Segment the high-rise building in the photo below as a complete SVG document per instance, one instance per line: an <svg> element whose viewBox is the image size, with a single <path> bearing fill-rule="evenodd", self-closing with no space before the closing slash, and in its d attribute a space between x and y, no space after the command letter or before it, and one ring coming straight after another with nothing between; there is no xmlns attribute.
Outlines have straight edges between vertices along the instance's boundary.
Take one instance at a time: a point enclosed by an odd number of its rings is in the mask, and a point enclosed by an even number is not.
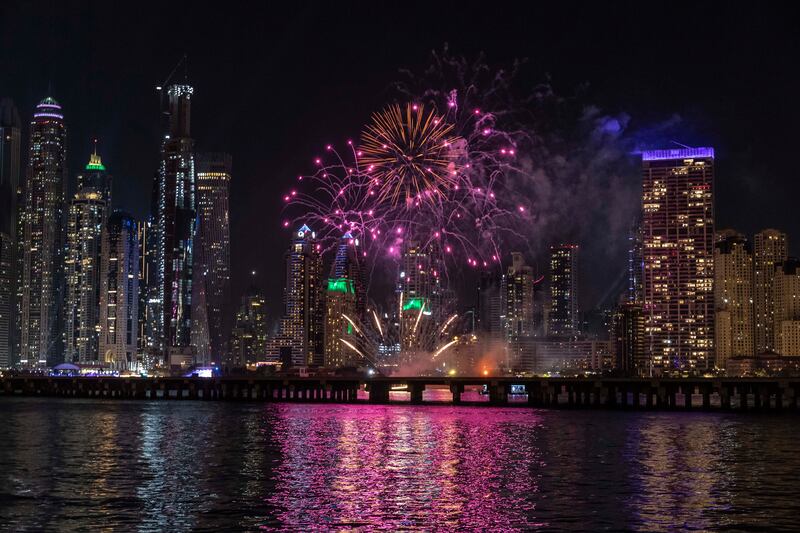
<svg viewBox="0 0 800 533"><path fill-rule="evenodd" d="M401 352L410 357L419 352L427 352L434 349L435 338L429 331L441 323L448 311L444 308L447 304L441 278L440 256L437 246L422 246L416 241L406 241L403 245L398 282L396 292L398 296Z"/></svg>
<svg viewBox="0 0 800 533"><path fill-rule="evenodd" d="M775 329L773 313L775 305L773 301L773 280L776 273L776 266L786 261L788 253L788 242L786 234L774 229L766 229L754 235L754 282L753 297L754 301L755 347L756 353L762 353L768 351L774 351L778 348L774 345Z"/></svg>
<svg viewBox="0 0 800 533"><path fill-rule="evenodd" d="M144 366L149 368L155 365L158 361L156 349L156 336L153 327L156 322L152 317L153 307L150 301L151 290L153 286L152 277L156 270L156 250L153 244L154 229L152 219L148 218L147 220L137 222L136 226L139 262L138 273L138 302L137 359L141 359Z"/></svg>
<svg viewBox="0 0 800 533"><path fill-rule="evenodd" d="M14 362L13 355L13 331L15 323L13 310L14 292L13 288L14 282L13 270L15 253L15 247L12 239L7 233L0 233L0 368L7 368L13 366Z"/></svg>
<svg viewBox="0 0 800 533"><path fill-rule="evenodd" d="M198 156L196 177L197 191L197 230L195 238L194 277L193 289L196 296L193 300L192 325L198 359L205 364L221 361L227 341L224 329L224 304L230 288L230 240L229 217L229 190L231 178L231 156L223 153L209 153Z"/></svg>
<svg viewBox="0 0 800 533"><path fill-rule="evenodd" d="M794 356L800 356L800 260L789 258L775 267L775 273L772 281L773 289L773 321L774 338L772 342L775 351L781 355Z"/></svg>
<svg viewBox="0 0 800 533"><path fill-rule="evenodd" d="M18 315L16 298L18 271L17 219L18 205L21 193L20 164L21 121L17 110L12 100L4 97L0 102L0 368L13 366L16 362L18 349L17 330Z"/></svg>
<svg viewBox="0 0 800 533"><path fill-rule="evenodd" d="M628 240L628 281L627 300L631 302L641 302L642 298L642 287L643 265L642 257L643 249L641 220L637 218L636 222L632 226L629 231Z"/></svg>
<svg viewBox="0 0 800 533"><path fill-rule="evenodd" d="M744 236L731 230L725 230L718 233L714 251L714 297L716 314L715 323L715 339L716 367L723 369L728 358L739 356L752 356L754 352L753 323L753 258L750 244Z"/></svg>
<svg viewBox="0 0 800 533"><path fill-rule="evenodd" d="M140 299L139 303L140 319L140 331L139 338L140 350L143 360L148 367L153 367L164 362L163 337L163 312L160 299L161 289L160 262L160 237L161 233L158 224L158 207L160 195L159 179L156 175L151 192L151 210L146 220L141 222L139 226L140 288Z"/></svg>
<svg viewBox="0 0 800 533"><path fill-rule="evenodd" d="M478 286L476 317L476 328L482 339L490 338L499 339L504 336L505 312L505 294L502 294L503 276L499 270L492 269L481 271Z"/></svg>
<svg viewBox="0 0 800 533"><path fill-rule="evenodd" d="M682 149L645 151L643 155L642 237L643 241L643 302L648 353L653 374L699 374L713 367L714 317L713 313L714 179L714 148Z"/></svg>
<svg viewBox="0 0 800 533"><path fill-rule="evenodd" d="M140 362L137 357L138 312L139 296L139 248L136 222L129 214L115 211L108 219L102 232L102 257L100 273L101 284L99 342L100 360L119 370L138 370Z"/></svg>
<svg viewBox="0 0 800 533"><path fill-rule="evenodd" d="M504 301L506 306L503 312L505 319L506 336L533 336L535 331L534 314L534 290L535 280L532 267L526 264L521 253L512 251L512 263L503 279L503 287L505 295Z"/></svg>
<svg viewBox="0 0 800 533"><path fill-rule="evenodd" d="M315 234L306 224L296 232L286 256L286 282L284 290L284 315L281 320L279 334L271 339L268 353L273 360L278 360L282 363L294 366L323 365L324 361L324 334L325 320L324 293L320 247Z"/></svg>
<svg viewBox="0 0 800 533"><path fill-rule="evenodd" d="M112 178L106 171L95 145L95 149L82 173L77 176L77 191L69 204L67 220L65 267L66 292L64 333L66 360L74 362L92 362L98 360L101 244L101 235L110 211Z"/></svg>
<svg viewBox="0 0 800 533"><path fill-rule="evenodd" d="M550 281L551 303L549 313L549 334L556 336L572 336L580 333L580 321L578 301L578 246L574 244L564 244L559 246L551 246L550 253Z"/></svg>
<svg viewBox="0 0 800 533"><path fill-rule="evenodd" d="M4 98L0 100L0 232L15 238L18 194L20 184L20 167L21 123L18 111L11 99Z"/></svg>
<svg viewBox="0 0 800 533"><path fill-rule="evenodd" d="M633 301L624 301L616 308L613 319L613 337L615 360L614 368L617 372L626 376L637 376L644 375L648 368L647 353L645 347L645 327L643 311L640 303Z"/></svg>
<svg viewBox="0 0 800 533"><path fill-rule="evenodd" d="M106 219L107 207L99 192L91 188L84 188L75 194L69 205L67 231L67 246L65 260L66 293L64 334L66 361L84 363L98 361L100 284L101 234Z"/></svg>
<svg viewBox="0 0 800 533"><path fill-rule="evenodd" d="M191 99L194 89L187 84L175 84L167 86L164 115L167 126L161 145L161 159L157 179L156 203L154 207L156 236L156 270L153 280L156 288L151 296L154 301L155 313L156 349L170 365L189 364L193 362L194 356L191 350L191 314L193 251L195 227L195 179L194 142L191 137L190 124Z"/></svg>
<svg viewBox="0 0 800 533"><path fill-rule="evenodd" d="M239 368L265 361L267 351L266 304L263 295L256 288L251 287L246 295L242 297L241 304L236 316L234 327L231 334L231 357L230 362L232 366Z"/></svg>
<svg viewBox="0 0 800 533"><path fill-rule="evenodd" d="M366 292L364 276L359 255L360 251L359 240L347 232L340 240L332 266L330 276L327 281L325 296L325 365L332 367L355 366L362 363L361 357L352 349L341 341L354 334L352 321L357 324L365 318Z"/></svg>
<svg viewBox="0 0 800 533"><path fill-rule="evenodd" d="M76 180L77 184L77 191L92 190L97 192L100 196L100 198L105 204L109 213L112 205L112 176L107 172L106 168L97 152L97 141L95 141L94 150L90 156L89 161L86 165L83 172L78 175Z"/></svg>
<svg viewBox="0 0 800 533"><path fill-rule="evenodd" d="M40 366L61 361L63 355L59 320L63 295L63 235L66 180L66 129L61 106L51 97L47 97L37 105L30 127L29 162L25 191L25 208L22 216L23 246L23 265L21 295L21 312L20 363L24 366Z"/></svg>

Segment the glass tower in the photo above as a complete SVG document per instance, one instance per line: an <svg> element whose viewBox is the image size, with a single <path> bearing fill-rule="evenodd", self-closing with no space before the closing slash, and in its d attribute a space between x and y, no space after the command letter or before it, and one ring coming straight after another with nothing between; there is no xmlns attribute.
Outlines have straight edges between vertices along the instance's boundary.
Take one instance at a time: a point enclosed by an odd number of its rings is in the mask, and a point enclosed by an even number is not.
<svg viewBox="0 0 800 533"><path fill-rule="evenodd" d="M22 247L23 253L21 299L21 328L20 364L24 366L43 366L48 363L60 363L63 354L59 323L63 299L63 234L66 181L66 145L67 135L61 106L51 97L47 97L37 105L30 127L29 160L27 180L25 187L25 207L21 223L24 242Z"/></svg>

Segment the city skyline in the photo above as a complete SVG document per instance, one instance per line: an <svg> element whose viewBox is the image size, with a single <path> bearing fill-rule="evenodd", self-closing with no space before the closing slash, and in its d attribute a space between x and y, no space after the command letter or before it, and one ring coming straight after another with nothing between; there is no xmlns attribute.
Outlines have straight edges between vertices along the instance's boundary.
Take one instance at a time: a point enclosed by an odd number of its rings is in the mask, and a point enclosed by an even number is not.
<svg viewBox="0 0 800 533"><path fill-rule="evenodd" d="M129 370L152 360L165 367L273 363L295 366L415 366L420 372L419 354L433 354L434 359L448 348L469 355L469 346L444 334L453 319L491 303L454 293L446 261L451 246L429 241L422 246L412 234L398 247L396 302L378 302L379 307L399 305L397 345L382 339L366 353L354 345L374 301L364 277L359 239L346 230L331 251L306 223L297 229L285 257L284 313L274 334L267 334L268 303L258 295L258 320L245 306L237 314L232 329L223 329L225 292L230 279L229 186L232 181L231 158L226 154L196 155L190 133L190 99L195 90L187 80L164 87L162 160L154 181L152 213L139 223L113 206L111 176L95 146L84 169L71 178L64 164L67 128L62 106L49 95L37 105L30 127L29 160L20 189L5 196L23 197L16 232L24 241L3 263L3 305L8 308L14 278L18 285L16 300L21 312L19 332L6 323L4 337L21 366L53 365L61 361ZM768 228L754 235L755 256L747 238L733 230L715 231L715 150L708 147L651 150L629 156L642 161L641 215L637 215L629 257L621 266L630 279L614 288L623 304L605 334L590 333L579 310L579 243L551 245L549 272L538 280L521 251L498 252L494 262L509 270L491 285L478 284L490 299L499 298L500 325L508 345L505 361L496 361L500 371L547 373L569 359L570 371L625 371L647 375L724 373L728 358L751 358L762 353L791 357L800 347L800 315L792 302L799 291L794 259L787 255L787 235ZM497 339L492 326L473 320L471 332ZM6 148L3 154L8 176L18 155ZM468 259L467 266L489 273L497 268ZM544 278L550 294L535 296L537 284ZM145 322L137 307L143 304L155 310ZM398 361L379 360L379 354L399 353ZM75 194L67 201L63 194L74 180ZM142 285L141 268L155 273ZM468 333L455 322L453 333ZM11 236L3 232L6 250Z"/></svg>
<svg viewBox="0 0 800 533"><path fill-rule="evenodd" d="M137 195L148 194L150 208L136 217L138 250L137 351L165 364L218 363L228 357L231 330L245 278L265 292L266 321L277 325L267 349L275 360L289 348L292 365L323 365L327 351L342 352L341 342L324 340L326 330L350 332L354 324L324 318L329 300L354 320L365 322L369 305L388 307L399 297L398 326L400 352L439 352L443 339L418 334L442 326L454 310L461 317L484 304L474 297L479 270L489 268L487 260L511 269L499 278L501 325L509 339L527 346L530 337L602 337L597 327L602 313L611 313L621 292L643 305L652 371L710 371L718 360L777 348L791 332L771 316L780 310L782 321L794 321L793 310L780 308L770 275L789 257L784 236L781 249L763 252L762 236L778 225L763 224L756 227L752 314L732 312L746 296L721 288L748 269L739 265L714 280L717 244L715 228L730 227L739 232L751 222L720 223L717 214L730 204L719 200L719 184L728 181L714 148L690 148L665 135L693 129L684 119L648 138L640 127L627 137L631 116L581 103L583 113L565 127L578 130L591 121L590 135L577 137L584 154L566 155L568 166L588 164L609 183L625 181L593 204L589 192L579 192L572 216L558 212L571 195L546 193L539 175L559 176L556 157L532 168L530 161L543 152L522 148L522 140L505 133L508 147L489 149L519 162L515 172L530 183L517 184L509 173L505 195L520 198L512 213L495 203L495 192L470 184L472 195L458 200L461 207L483 193L493 209L482 213L480 239L444 227L432 237L409 232L388 249L390 261L379 269L397 287L388 293L373 292L374 275L353 283L358 291L331 292L344 278L324 275L330 265L335 268L325 210L290 216L283 210L268 210L249 221L278 230L236 235L236 218L248 208L234 201L236 184L251 182L252 175L232 171L233 142L199 150L194 127L216 120L209 108L230 103L225 100L197 107L194 100L208 88L193 79L207 80L203 69L189 71L193 56L184 53L152 89L151 141L158 145L150 186L141 187L141 180L113 179L138 192L112 195L111 177L103 161L115 158L117 150L94 137L89 162L74 173L68 158L75 157L66 135L74 123L80 132L97 119L71 115L51 90L38 103L30 127L22 126L9 100L4 100L4 176L16 173L25 185L25 208L14 233L23 246L9 264L9 231L4 232L2 272L16 271L18 294L1 302L17 301L20 324L4 342L18 343L22 360L100 361L99 337L101 234L111 209L125 210ZM319 152L341 144L359 147L355 162L381 166L386 160L379 140L393 122L427 120L436 126L419 141L458 145L466 131L456 115L435 116L436 108L417 103L410 85L398 87L371 110L365 105L355 116L374 113L365 126L333 128L334 136L361 131L361 140L324 144L301 154L286 154L302 180L305 170L320 163ZM438 165L434 180L378 190L380 200L401 206L434 191L439 207L448 187L459 188L459 179L436 181L469 168L473 154L449 148L426 164ZM473 109L479 136L490 138L503 130L496 117L517 112L515 99L506 109L486 101L487 110ZM281 250L291 242L285 268L274 256L246 266L237 250ZM367 240L375 240L375 227L350 225L351 238L367 252ZM501 66L480 62L478 69L495 70L507 88L519 88L537 78L505 78ZM446 235L459 241L469 268L453 267ZM468 63L444 48L432 54L433 60L468 70ZM277 176L267 187L291 205L296 192ZM638 217L637 180L630 172L644 161L642 217ZM713 124L704 136L692 133L706 147L720 134ZM505 164L482 150L482 161L491 160L492 172L502 172ZM610 231L589 233L586 221L607 223ZM544 132L540 143L548 147L563 129ZM688 201L683 207L668 200L661 220L663 194ZM4 179L4 203L19 201ZM489 243L494 253L466 249L480 242ZM675 273L678 283L654 273L657 267ZM456 88L447 99L451 110L461 102ZM632 274L639 258L645 264L638 279ZM752 342L741 331L754 321ZM7 147L15 144L20 155L16 164ZM273 195L251 195L269 206ZM516 281L517 265L524 264L526 273ZM518 238L504 241L501 232L515 233ZM668 239L685 229L687 238ZM387 181L394 171L379 170ZM413 223L442 223L435 218ZM565 185L577 175L565 174ZM29 150L20 149L27 136Z"/></svg>
<svg viewBox="0 0 800 533"><path fill-rule="evenodd" d="M396 82L405 80L398 68L420 72L430 63L430 50L441 51L446 42L453 54L474 58L483 50L489 63L509 69L515 58L528 58L521 83L529 88L549 78L558 94L569 98L579 91L581 108L599 107L602 116L614 117L649 148L667 148L672 140L692 146L715 146L720 170L718 224L747 234L773 227L793 235L800 232L784 198L772 194L791 175L789 119L772 107L747 105L754 100L777 101L796 92L797 80L780 67L780 58L792 52L792 44L782 32L762 32L769 24L785 25L775 14L731 12L725 20L699 30L701 13L718 20L714 5L694 6L698 18L687 23L686 38L668 46L643 29L640 20L668 32L679 19L679 10L626 4L611 10L589 6L577 20L563 8L521 6L514 18L468 6L453 10L429 5L431 17L418 18L402 9L392 13L406 22L384 32L365 22L381 16L385 8L353 9L346 13L322 7L295 12L278 8L266 17L242 17L240 12L222 14L220 19L164 5L164 16L155 18L103 6L75 9L85 17L71 17L73 10L58 5L38 10L35 4L4 7L3 28L11 57L26 58L3 67L3 94L13 97L22 115L27 116L52 83L55 98L70 111L69 170L76 173L98 138L100 153L117 178L114 188L121 207L141 220L149 211L153 169L158 162L159 119L156 86L160 86L183 54L188 54L190 80L198 87L192 125L199 152L229 150L239 179L231 185L231 203L239 207L232 216L232 292L242 295L249 283L247 274L254 269L268 301L277 304L283 296L271 283L282 271L262 249L245 246L253 218L282 208L270 190L284 190L296 175L306 170L325 143L340 143L357 134L371 112L393 96ZM582 309L592 309L620 273L607 258L581 280ZM552 43L563 43L558 24L577 24L587 41L553 50ZM624 254L624 235L614 230L614 248L599 242L581 250L592 257L606 248ZM687 84L665 73L695 66L710 73ZM438 15L452 22L449 28L428 36L425 23ZM265 235L266 249L284 247L285 234ZM724 50L735 50L740 60L733 64L713 60ZM553 243L580 240L571 235L554 235L541 244L544 251ZM622 192L628 194L638 173L635 167L621 181ZM548 259L543 255L527 259L543 273ZM737 206L747 196L753 208L737 214ZM764 84L762 76L781 78L781 84ZM212 47L205 35L223 36ZM120 18L133 22L114 31ZM233 301L225 313L231 317L237 305ZM283 75L293 82L285 86L278 82ZM370 77L362 77L364 65L369 65ZM569 195L579 189L567 182ZM48 39L32 39L37 34L49 35ZM407 30L415 38L400 37Z"/></svg>

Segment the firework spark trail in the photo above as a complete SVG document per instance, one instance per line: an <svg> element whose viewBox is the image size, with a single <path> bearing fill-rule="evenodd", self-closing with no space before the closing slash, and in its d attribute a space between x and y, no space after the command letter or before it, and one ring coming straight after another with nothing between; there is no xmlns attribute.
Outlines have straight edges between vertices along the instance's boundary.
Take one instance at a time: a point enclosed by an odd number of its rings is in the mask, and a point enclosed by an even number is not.
<svg viewBox="0 0 800 533"><path fill-rule="evenodd" d="M348 316L345 314L343 312L341 316L347 320L358 334L362 334L360 330L353 320Z"/></svg>
<svg viewBox="0 0 800 533"><path fill-rule="evenodd" d="M340 337L340 341L346 345L360 355L361 357L370 362L374 362L362 352L355 346L345 339Z"/></svg>
<svg viewBox="0 0 800 533"><path fill-rule="evenodd" d="M437 357L448 348L453 345L457 343L459 341L456 339L454 339L444 345L435 351L432 357L435 359Z"/></svg>
<svg viewBox="0 0 800 533"><path fill-rule="evenodd" d="M384 336L383 329L380 323L380 321L375 311L373 309L372 313L375 322L374 322L377 328L381 338L385 337Z"/></svg>
<svg viewBox="0 0 800 533"><path fill-rule="evenodd" d="M427 305L423 302L421 306L412 331L412 335L415 335L424 311L426 306Z"/></svg>
<svg viewBox="0 0 800 533"><path fill-rule="evenodd" d="M458 317L458 314L454 314L448 318L445 322L440 331L443 334L451 323L452 323L454 319Z"/></svg>

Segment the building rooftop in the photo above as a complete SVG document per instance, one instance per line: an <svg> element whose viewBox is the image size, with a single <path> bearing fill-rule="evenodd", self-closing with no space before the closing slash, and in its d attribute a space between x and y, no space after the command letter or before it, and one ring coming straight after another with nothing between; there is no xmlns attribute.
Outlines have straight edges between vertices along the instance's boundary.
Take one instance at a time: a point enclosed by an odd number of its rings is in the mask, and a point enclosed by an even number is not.
<svg viewBox="0 0 800 533"><path fill-rule="evenodd" d="M676 160L698 158L714 158L714 149L711 147L701 147L699 148L688 148L674 149L656 150L642 151L642 161L665 160Z"/></svg>

